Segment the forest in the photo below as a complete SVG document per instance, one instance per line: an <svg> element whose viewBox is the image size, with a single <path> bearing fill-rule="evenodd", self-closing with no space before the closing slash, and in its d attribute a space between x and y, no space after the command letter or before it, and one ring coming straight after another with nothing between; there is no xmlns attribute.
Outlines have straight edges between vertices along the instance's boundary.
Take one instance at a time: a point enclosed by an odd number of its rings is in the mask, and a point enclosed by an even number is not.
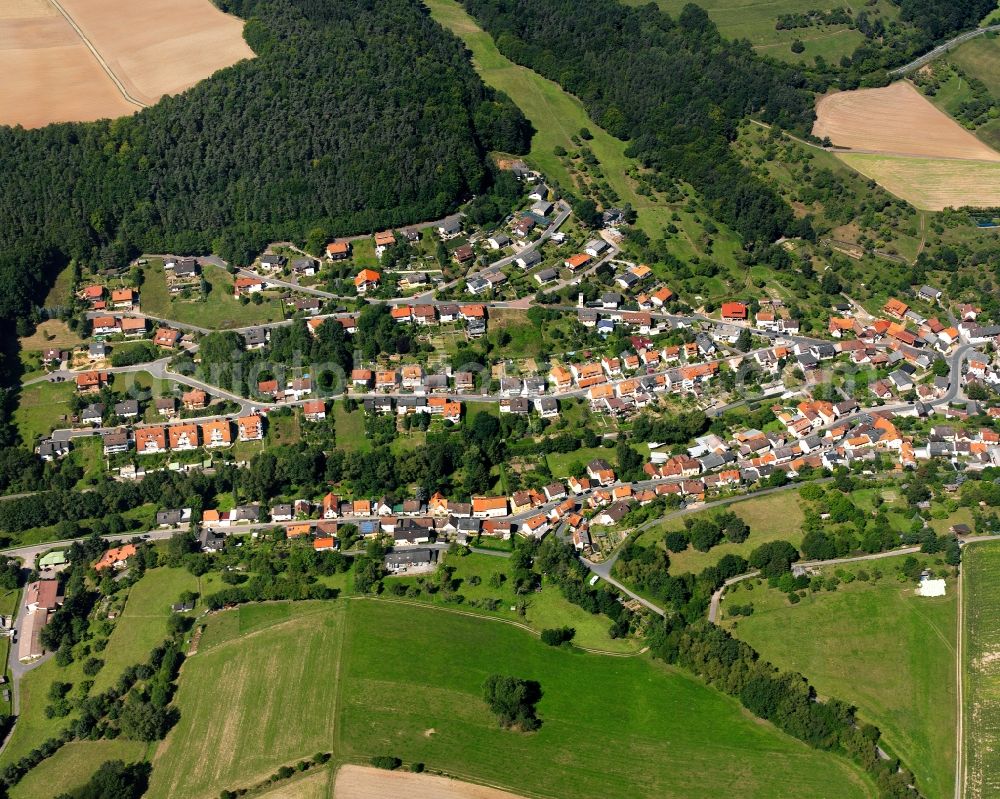
<svg viewBox="0 0 1000 799"><path fill-rule="evenodd" d="M670 179L690 182L705 198L713 215L737 231L748 245L772 242L788 231L793 221L791 210L774 191L750 174L729 149L739 121L752 113L783 128L806 133L813 122L812 96L804 76L794 69L757 56L748 42L726 42L702 8L689 4L675 20L650 5L639 8L624 7L615 0L556 0L543 4L519 0L464 0L465 7L492 36L503 54L553 80L581 99L593 119L614 135L629 142L629 153Z"/></svg>
<svg viewBox="0 0 1000 799"><path fill-rule="evenodd" d="M131 117L93 123L58 124L35 130L0 128L0 320L25 316L56 272L70 259L117 268L139 252L215 253L243 265L268 242L351 234L436 218L453 210L459 202L487 191L494 177L488 151L526 152L531 127L509 99L486 88L475 73L459 41L407 0L229 0L219 6L248 20L243 35L258 56L221 71L181 95L170 97Z"/></svg>

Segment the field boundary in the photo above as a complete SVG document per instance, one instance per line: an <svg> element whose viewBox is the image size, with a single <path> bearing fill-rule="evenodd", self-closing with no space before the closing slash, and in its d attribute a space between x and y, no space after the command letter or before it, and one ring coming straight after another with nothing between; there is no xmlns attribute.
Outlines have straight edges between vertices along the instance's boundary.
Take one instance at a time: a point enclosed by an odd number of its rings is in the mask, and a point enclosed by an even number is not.
<svg viewBox="0 0 1000 799"><path fill-rule="evenodd" d="M148 106L135 98L128 92L123 83L109 66L106 61L73 18L65 9L58 0L48 0L51 5L62 15L94 57L125 100L130 103L144 109Z"/></svg>

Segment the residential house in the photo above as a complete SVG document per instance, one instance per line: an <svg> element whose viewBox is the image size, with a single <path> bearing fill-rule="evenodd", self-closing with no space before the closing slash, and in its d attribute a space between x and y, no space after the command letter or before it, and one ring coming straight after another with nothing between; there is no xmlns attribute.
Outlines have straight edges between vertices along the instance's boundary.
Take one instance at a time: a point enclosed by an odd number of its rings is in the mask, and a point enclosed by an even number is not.
<svg viewBox="0 0 1000 799"><path fill-rule="evenodd" d="M321 399L316 399L305 402L303 406L303 412L306 420L315 422L320 421L326 418L325 402Z"/></svg>
<svg viewBox="0 0 1000 799"><path fill-rule="evenodd" d="M354 279L354 283L356 291L359 295L363 295L370 291L375 290L380 286L381 278L380 272L367 268L360 271Z"/></svg>
<svg viewBox="0 0 1000 799"><path fill-rule="evenodd" d="M237 418L237 423L238 437L239 441L251 441L263 439L263 426L261 417L258 415L249 415Z"/></svg>
<svg viewBox="0 0 1000 799"><path fill-rule="evenodd" d="M231 425L228 419L221 419L205 422L201 424L201 436L204 446L210 448L228 446L232 443Z"/></svg>

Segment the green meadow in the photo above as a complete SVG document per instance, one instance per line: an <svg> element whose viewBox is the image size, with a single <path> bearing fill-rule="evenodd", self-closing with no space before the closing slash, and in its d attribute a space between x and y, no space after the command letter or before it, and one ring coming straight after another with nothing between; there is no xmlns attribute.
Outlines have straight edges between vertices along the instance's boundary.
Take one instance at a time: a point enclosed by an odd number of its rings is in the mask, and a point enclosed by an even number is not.
<svg viewBox="0 0 1000 799"><path fill-rule="evenodd" d="M644 657L623 658L548 647L526 631L481 617L471 617L434 607L361 599L292 604L287 619L269 619L267 626L240 632L239 609L210 616L201 647L183 666L177 698L181 720L158 748L149 799L215 798L222 790L250 786L279 767L321 751L332 751L336 762L365 762L373 755L391 754L455 776L501 785L529 795L560 797L772 797L792 794L800 798L874 796L874 788L862 773L842 759L815 751L747 715L736 702L690 677ZM538 681L544 694L537 711L544 724L537 733L526 735L500 729L481 699L482 682L495 671ZM211 636L214 625L227 625L225 635Z"/></svg>
<svg viewBox="0 0 1000 799"><path fill-rule="evenodd" d="M916 597L914 582L899 583L894 572L901 557L856 565L851 570L879 568L886 576L874 583L858 581L841 585L833 592L808 593L798 604L789 604L784 593L759 582L748 589L743 583L728 591L722 607L753 604L753 615L725 620L725 625L777 666L806 674L821 696L834 696L856 704L862 719L875 724L883 732L884 744L914 772L922 794L932 799L951 797L954 791L956 702L955 675L957 608L954 579L948 581L948 595L940 598Z"/></svg>

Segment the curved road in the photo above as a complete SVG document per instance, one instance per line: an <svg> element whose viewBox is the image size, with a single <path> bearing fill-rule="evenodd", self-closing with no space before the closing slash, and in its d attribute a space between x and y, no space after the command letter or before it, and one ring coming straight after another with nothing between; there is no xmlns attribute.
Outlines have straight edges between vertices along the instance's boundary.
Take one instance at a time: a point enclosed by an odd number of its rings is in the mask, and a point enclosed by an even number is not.
<svg viewBox="0 0 1000 799"><path fill-rule="evenodd" d="M997 24L967 31L938 46L902 67L889 71L889 75L905 75L925 65L939 56L965 42L982 35L989 31L1000 31L1000 24Z"/></svg>

